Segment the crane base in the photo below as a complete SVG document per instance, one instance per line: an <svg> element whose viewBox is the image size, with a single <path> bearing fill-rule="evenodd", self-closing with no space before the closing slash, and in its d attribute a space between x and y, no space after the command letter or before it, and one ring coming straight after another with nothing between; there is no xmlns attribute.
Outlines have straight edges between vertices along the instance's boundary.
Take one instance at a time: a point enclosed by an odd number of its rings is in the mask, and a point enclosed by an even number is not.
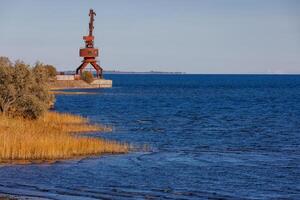
<svg viewBox="0 0 300 200"><path fill-rule="evenodd" d="M55 81L50 83L51 88L64 89L70 89L74 88L78 89L83 88L111 88L112 86L112 80L102 79L94 79L92 83L87 83L79 78L78 79L78 75L57 75Z"/></svg>

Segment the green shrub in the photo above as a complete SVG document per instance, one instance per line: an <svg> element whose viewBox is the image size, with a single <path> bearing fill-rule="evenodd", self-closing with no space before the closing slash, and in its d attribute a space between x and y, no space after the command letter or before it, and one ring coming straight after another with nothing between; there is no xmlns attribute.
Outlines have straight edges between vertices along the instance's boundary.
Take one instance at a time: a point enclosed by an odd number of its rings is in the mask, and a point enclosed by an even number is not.
<svg viewBox="0 0 300 200"><path fill-rule="evenodd" d="M94 79L92 73L88 71L84 71L81 76L82 80L83 80L88 83L91 83Z"/></svg>
<svg viewBox="0 0 300 200"><path fill-rule="evenodd" d="M16 113L14 113L14 116L21 116L25 118L32 119L36 119L42 115L47 109L48 108L46 104L45 104L39 99L36 96L32 95L28 95L23 97L18 100L15 106L16 110Z"/></svg>
<svg viewBox="0 0 300 200"><path fill-rule="evenodd" d="M21 61L17 61L13 64L5 57L0 57L0 113L7 115L14 116L21 116L25 118L34 119L38 118L40 116L48 109L50 104L54 101L54 96L50 94L47 86L48 74L47 70L40 66L35 66L33 69L28 65Z"/></svg>
<svg viewBox="0 0 300 200"><path fill-rule="evenodd" d="M46 68L49 78L55 78L57 74L57 71L55 67L51 65L45 65L44 67Z"/></svg>
<svg viewBox="0 0 300 200"><path fill-rule="evenodd" d="M44 65L44 64L40 62L36 62L35 66L33 68L33 72L37 75L39 75L36 77L43 80L39 80L37 81L44 81L48 82L54 79L55 79L57 72L56 68L54 66L50 65Z"/></svg>

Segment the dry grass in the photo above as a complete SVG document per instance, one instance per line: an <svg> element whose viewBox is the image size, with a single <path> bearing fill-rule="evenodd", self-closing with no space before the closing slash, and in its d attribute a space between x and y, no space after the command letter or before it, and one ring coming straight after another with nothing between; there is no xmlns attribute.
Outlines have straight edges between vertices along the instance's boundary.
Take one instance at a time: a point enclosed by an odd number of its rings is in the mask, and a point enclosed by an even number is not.
<svg viewBox="0 0 300 200"><path fill-rule="evenodd" d="M102 139L81 136L77 134L70 134L77 132L86 132L107 130L107 128L88 124L87 119L81 117L68 114L61 114L53 112L48 112L45 116L38 120L34 121L26 120L19 118L18 119L5 117L0 115L0 162L4 163L11 162L38 162L74 158L82 156L97 155L108 153L125 153L129 151L129 147L128 145Z"/></svg>

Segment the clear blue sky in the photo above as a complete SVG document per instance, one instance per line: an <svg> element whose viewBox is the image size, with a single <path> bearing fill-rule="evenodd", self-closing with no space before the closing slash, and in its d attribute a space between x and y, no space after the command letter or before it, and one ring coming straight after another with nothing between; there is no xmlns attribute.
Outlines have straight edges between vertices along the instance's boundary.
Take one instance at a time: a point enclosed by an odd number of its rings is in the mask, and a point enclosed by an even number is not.
<svg viewBox="0 0 300 200"><path fill-rule="evenodd" d="M300 73L300 1L296 0L140 0L80 0L34 0L0 0L0 55L7 56L13 59L19 58L31 64L38 60L54 65L61 70L73 70L81 63L81 59L78 55L78 48L84 45L82 36L88 34L88 11L92 7L97 14L95 21L95 44L101 50L100 64L107 70L144 71L154 70L165 71L182 71L190 73Z"/></svg>

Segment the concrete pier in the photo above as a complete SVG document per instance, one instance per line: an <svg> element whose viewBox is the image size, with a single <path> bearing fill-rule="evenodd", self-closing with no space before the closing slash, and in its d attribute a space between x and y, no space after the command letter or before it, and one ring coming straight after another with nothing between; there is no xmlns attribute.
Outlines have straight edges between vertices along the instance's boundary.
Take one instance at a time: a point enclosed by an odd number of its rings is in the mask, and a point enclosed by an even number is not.
<svg viewBox="0 0 300 200"><path fill-rule="evenodd" d="M111 88L112 86L112 80L102 79L96 79L92 81L94 82L88 83L80 79L77 78L79 77L74 77L77 75L57 75L56 79L54 82L50 82L49 84L51 89L71 89L90 88Z"/></svg>
<svg viewBox="0 0 300 200"><path fill-rule="evenodd" d="M96 86L98 87L96 88L111 88L112 86L112 80L102 79L98 79L94 80L91 84L91 85Z"/></svg>

